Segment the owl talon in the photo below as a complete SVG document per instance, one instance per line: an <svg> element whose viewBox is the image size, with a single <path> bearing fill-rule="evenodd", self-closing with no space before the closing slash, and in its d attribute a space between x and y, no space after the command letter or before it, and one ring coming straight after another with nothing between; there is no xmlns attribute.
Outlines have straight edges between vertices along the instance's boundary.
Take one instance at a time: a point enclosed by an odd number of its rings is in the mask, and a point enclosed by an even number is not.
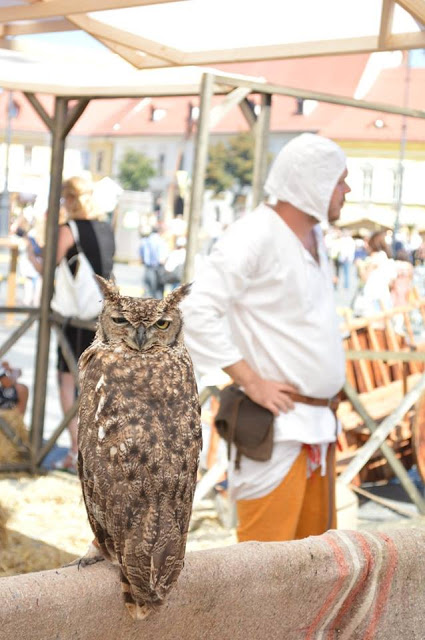
<svg viewBox="0 0 425 640"><path fill-rule="evenodd" d="M91 543L85 555L75 560L68 564L64 565L65 567L76 566L78 567L79 571L81 566L83 569L84 567L92 565L105 559L101 554L99 550L95 545L96 544Z"/></svg>
<svg viewBox="0 0 425 640"><path fill-rule="evenodd" d="M84 568L84 567L92 565L105 560L105 558L99 555L100 556L92 557L88 557L84 556L78 560L78 569L79 571L80 567Z"/></svg>

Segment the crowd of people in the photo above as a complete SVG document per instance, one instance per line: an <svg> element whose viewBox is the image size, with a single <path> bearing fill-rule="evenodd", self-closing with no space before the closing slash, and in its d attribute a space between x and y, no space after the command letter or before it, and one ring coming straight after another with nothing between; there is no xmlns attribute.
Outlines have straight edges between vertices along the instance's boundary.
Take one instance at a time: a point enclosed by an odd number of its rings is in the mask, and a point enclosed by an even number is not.
<svg viewBox="0 0 425 640"><path fill-rule="evenodd" d="M352 290L350 305L356 316L370 316L384 310L409 304L415 284L414 277L416 268L423 265L425 256L425 241L415 229L402 228L394 237L392 230L382 229L367 234L337 229L330 229L326 237L328 254L333 265L335 289Z"/></svg>

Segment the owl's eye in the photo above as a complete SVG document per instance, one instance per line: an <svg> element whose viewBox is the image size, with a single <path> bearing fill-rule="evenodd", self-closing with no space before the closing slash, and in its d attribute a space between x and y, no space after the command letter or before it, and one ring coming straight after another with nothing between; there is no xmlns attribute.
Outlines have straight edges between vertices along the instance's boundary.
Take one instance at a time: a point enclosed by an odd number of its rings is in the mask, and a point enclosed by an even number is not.
<svg viewBox="0 0 425 640"><path fill-rule="evenodd" d="M112 321L118 325L123 325L128 323L128 322L125 317L121 316L119 316L115 317L111 316Z"/></svg>
<svg viewBox="0 0 425 640"><path fill-rule="evenodd" d="M164 330L168 328L170 324L170 321L162 319L159 319L155 324L156 327L162 330Z"/></svg>

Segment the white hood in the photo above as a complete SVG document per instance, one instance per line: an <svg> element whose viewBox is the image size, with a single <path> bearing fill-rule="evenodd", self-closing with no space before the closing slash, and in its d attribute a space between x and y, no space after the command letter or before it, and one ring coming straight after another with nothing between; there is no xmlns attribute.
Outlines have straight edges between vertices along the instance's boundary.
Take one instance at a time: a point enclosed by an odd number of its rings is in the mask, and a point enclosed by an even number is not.
<svg viewBox="0 0 425 640"><path fill-rule="evenodd" d="M300 210L313 216L320 222L328 221L328 210L332 194L339 179L346 167L346 156L340 147L332 141L316 134L304 133L294 138L284 146L274 161L265 184L265 191L278 200L289 203Z"/></svg>

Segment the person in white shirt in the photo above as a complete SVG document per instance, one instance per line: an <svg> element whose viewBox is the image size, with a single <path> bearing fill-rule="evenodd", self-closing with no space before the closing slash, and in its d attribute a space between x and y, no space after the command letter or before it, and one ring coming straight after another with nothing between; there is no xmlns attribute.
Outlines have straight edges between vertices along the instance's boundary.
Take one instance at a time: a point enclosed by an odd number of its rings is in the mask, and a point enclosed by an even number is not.
<svg viewBox="0 0 425 640"><path fill-rule="evenodd" d="M330 140L314 134L303 134L291 140L279 153L269 173L265 189L277 204L262 204L229 227L217 244L194 283L191 294L184 303L185 339L199 374L211 374L212 370L223 369L253 401L274 413L274 445L271 460L260 463L243 456L238 470L232 462L229 466L229 483L231 495L236 501L238 516L238 540L288 540L322 533L336 524L334 491L335 487L334 461L331 456L337 435L336 418L329 406L331 399L340 391L345 379L344 353L337 321L331 274L319 222L333 222L338 219L349 187L346 182L346 158L340 147Z"/></svg>

